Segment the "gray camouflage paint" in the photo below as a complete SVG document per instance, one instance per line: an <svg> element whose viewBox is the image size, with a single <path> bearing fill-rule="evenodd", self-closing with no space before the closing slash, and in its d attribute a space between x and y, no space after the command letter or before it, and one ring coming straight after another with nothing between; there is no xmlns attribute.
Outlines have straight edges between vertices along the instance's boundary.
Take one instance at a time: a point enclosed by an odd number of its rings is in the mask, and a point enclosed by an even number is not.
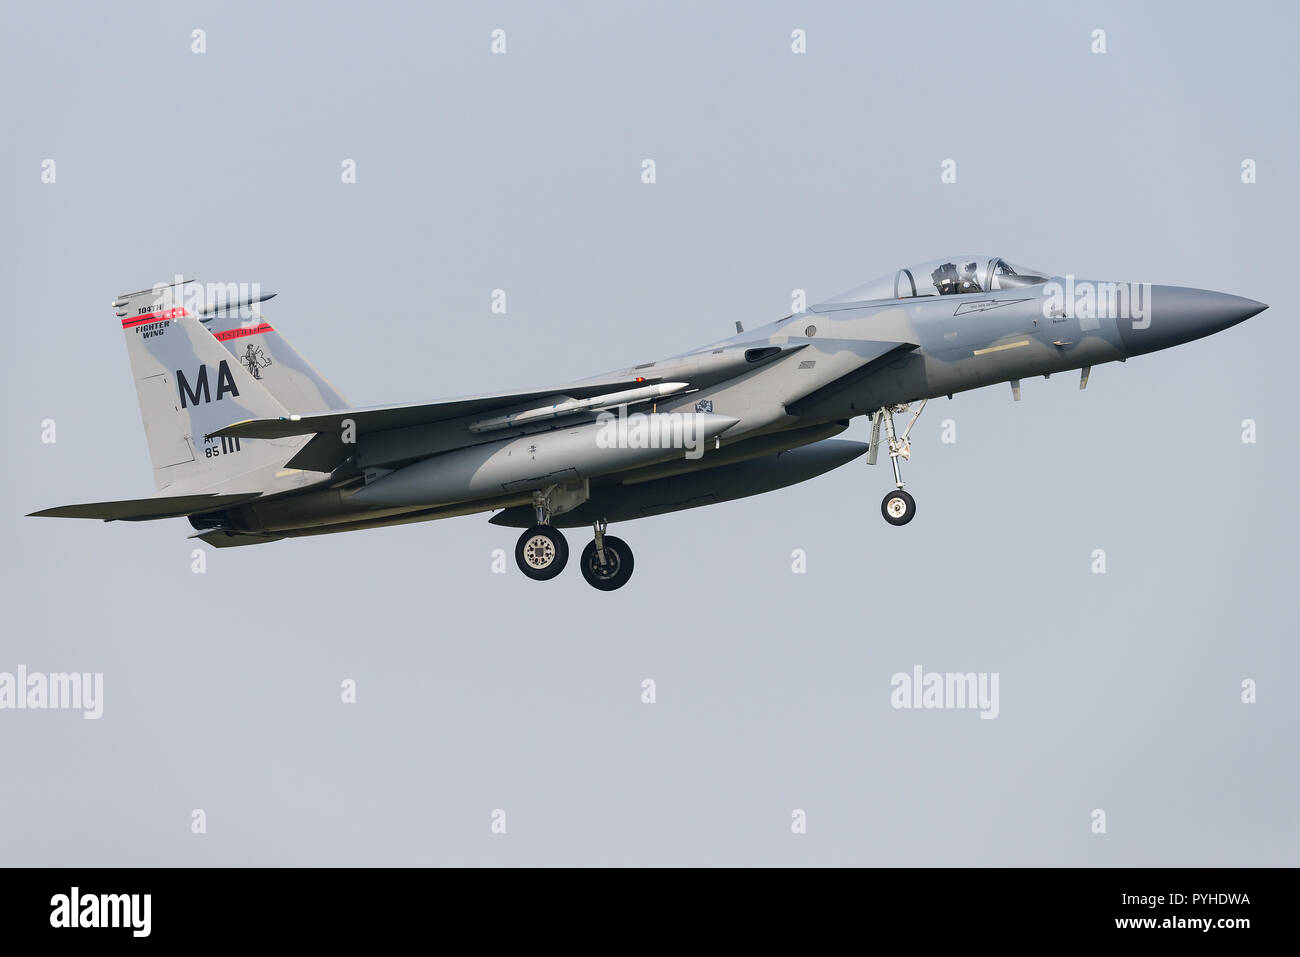
<svg viewBox="0 0 1300 957"><path fill-rule="evenodd" d="M248 344L254 344L264 353L266 364L260 368L260 381L282 404L301 414L349 407L347 400L273 327L251 335L237 335L250 327L255 328L270 324L256 311L242 316L238 309L203 322L209 331L218 337L222 334L236 334L222 342L237 360L245 356Z"/></svg>
<svg viewBox="0 0 1300 957"><path fill-rule="evenodd" d="M1142 321L1103 313L1095 318L1049 307L1045 294L1066 277L1003 290L866 301L840 298L692 351L549 389L410 406L347 409L338 393L273 329L220 342L210 334L238 327L238 320L211 320L206 328L189 316L124 329L160 493L261 493L255 501L191 515L201 537L219 547L505 509L493 522L519 526L532 524L531 491L581 476L584 501L567 507L569 525L605 518L623 520L753 495L805 480L851 460L867 449L859 443L825 442L853 417L884 408L1034 376L1070 371L1177 345L1231 326L1267 308L1262 303L1210 291L1163 286L1151 287ZM471 422L535 407L539 396L591 396L639 382L688 381L691 389L640 411L708 414L728 424L703 458L628 456L627 450L595 448L593 411L530 427L483 433L469 432ZM121 315L132 317L173 308L180 296L170 287L123 296ZM192 379L206 366L213 400L194 402L177 381L178 372ZM238 359L254 337L265 356L258 379ZM531 448L546 461L535 475L519 469L519 452ZM94 506L71 506L38 514L89 517ZM349 421L356 427L355 444L342 441L339 430ZM782 452L819 442L826 448L783 457ZM218 390L218 369L228 370L228 390ZM138 517L155 517L157 505L140 505ZM204 455L238 442L238 451ZM300 423L289 417L329 412ZM99 517L119 518L123 504Z"/></svg>

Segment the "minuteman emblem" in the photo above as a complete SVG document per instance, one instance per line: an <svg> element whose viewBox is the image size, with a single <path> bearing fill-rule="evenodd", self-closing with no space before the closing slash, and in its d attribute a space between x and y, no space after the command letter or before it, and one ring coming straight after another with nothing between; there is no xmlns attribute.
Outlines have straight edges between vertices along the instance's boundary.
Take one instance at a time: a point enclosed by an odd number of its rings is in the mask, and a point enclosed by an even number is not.
<svg viewBox="0 0 1300 957"><path fill-rule="evenodd" d="M243 355L239 357L241 362L248 370L254 379L261 379L261 374L260 370L272 366L272 361L257 345L250 343Z"/></svg>

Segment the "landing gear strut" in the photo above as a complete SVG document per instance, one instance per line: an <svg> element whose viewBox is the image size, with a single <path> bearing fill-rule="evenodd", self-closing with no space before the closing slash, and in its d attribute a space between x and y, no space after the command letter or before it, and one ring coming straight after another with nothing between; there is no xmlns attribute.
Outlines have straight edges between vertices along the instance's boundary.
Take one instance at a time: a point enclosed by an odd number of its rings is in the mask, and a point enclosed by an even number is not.
<svg viewBox="0 0 1300 957"><path fill-rule="evenodd" d="M569 558L569 547L563 534L551 524L555 502L553 489L533 493L536 524L526 530L518 540L515 551L517 565L527 578L542 581L553 579L563 571ZM630 547L621 539L606 534L607 521L603 517L594 523L594 539L583 550L579 561L585 580L598 590L613 591L623 586L632 576L635 561Z"/></svg>
<svg viewBox="0 0 1300 957"><path fill-rule="evenodd" d="M634 566L633 555L628 545L621 539L606 534L607 523L603 518L594 523L594 539L583 550L580 560L580 567L587 582L598 590L611 591L620 588L630 579Z"/></svg>
<svg viewBox="0 0 1300 957"><path fill-rule="evenodd" d="M534 494L534 507L536 511L536 524L524 532L518 540L515 551L517 565L524 575L534 580L549 580L559 575L567 564L569 548L566 540L559 530L550 524L552 516L547 497L539 492Z"/></svg>
<svg viewBox="0 0 1300 957"><path fill-rule="evenodd" d="M896 434L893 419L894 412L904 413L911 410L907 404L883 407L874 414L869 460L871 464L875 463L882 422L885 428L887 442L896 485L896 489L885 496L881 506L882 514L886 521L895 526L906 525L915 515L916 507L914 498L903 489L904 484L898 459L910 459L910 432L924 408L927 400L922 400L901 436Z"/></svg>

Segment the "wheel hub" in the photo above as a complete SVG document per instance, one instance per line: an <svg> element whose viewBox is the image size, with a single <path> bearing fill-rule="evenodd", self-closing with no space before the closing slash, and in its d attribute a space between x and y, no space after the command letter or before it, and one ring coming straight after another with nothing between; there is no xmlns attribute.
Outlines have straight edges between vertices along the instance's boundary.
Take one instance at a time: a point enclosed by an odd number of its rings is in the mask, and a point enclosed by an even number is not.
<svg viewBox="0 0 1300 957"><path fill-rule="evenodd" d="M593 554L588 564L593 575L603 580L611 579L617 576L621 563L618 552L606 544L603 549L605 556L605 565L601 564L597 552Z"/></svg>
<svg viewBox="0 0 1300 957"><path fill-rule="evenodd" d="M556 549L550 538L544 535L534 535L526 543L523 550L524 559L530 567L539 570L545 569L552 564L556 556Z"/></svg>

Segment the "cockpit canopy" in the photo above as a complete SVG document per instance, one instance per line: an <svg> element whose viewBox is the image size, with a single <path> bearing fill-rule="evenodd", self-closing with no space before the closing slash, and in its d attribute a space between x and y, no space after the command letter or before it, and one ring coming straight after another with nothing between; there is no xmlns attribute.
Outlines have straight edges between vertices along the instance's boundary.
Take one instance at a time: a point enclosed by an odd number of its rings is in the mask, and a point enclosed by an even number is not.
<svg viewBox="0 0 1300 957"><path fill-rule="evenodd" d="M1050 277L1042 271L1014 265L999 257L965 255L946 257L902 268L826 301L823 305L840 304L892 299L904 299L930 296L1003 291L1044 283Z"/></svg>

